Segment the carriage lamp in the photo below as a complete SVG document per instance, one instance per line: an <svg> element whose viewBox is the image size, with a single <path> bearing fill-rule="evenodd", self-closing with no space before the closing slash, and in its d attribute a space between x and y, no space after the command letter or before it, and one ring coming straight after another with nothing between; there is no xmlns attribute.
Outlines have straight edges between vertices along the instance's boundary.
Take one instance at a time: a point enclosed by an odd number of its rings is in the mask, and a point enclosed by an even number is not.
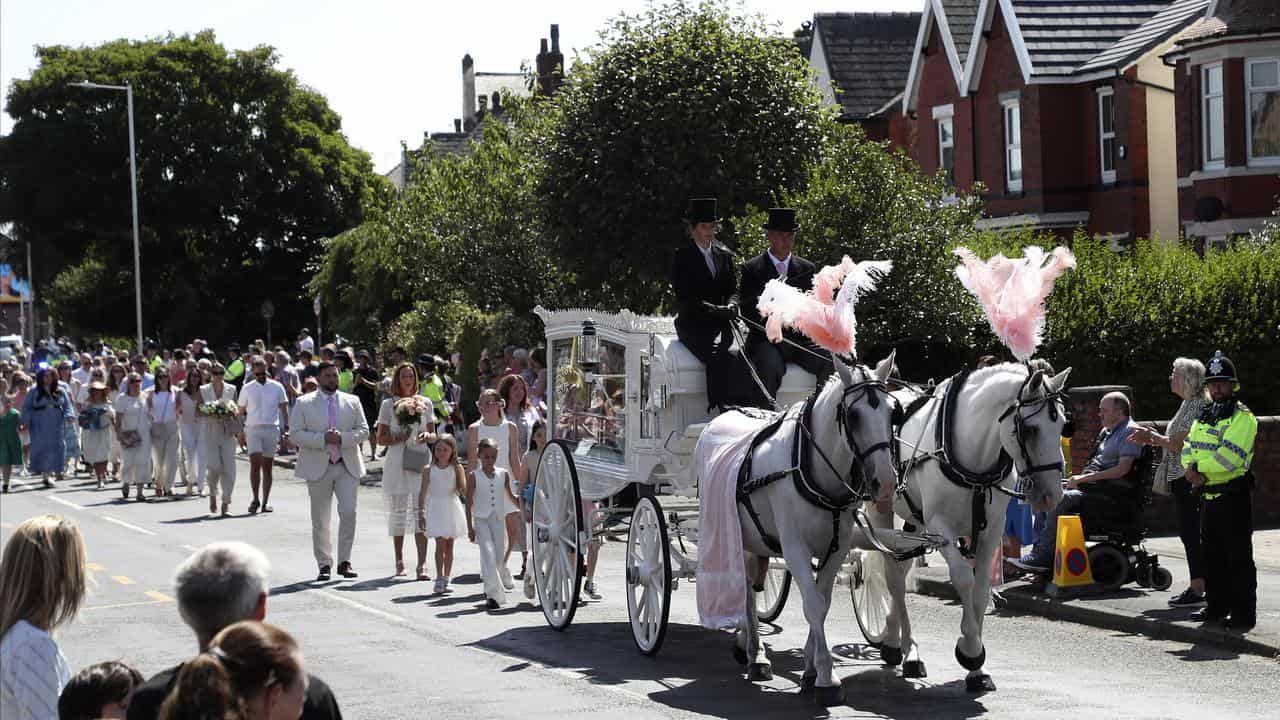
<svg viewBox="0 0 1280 720"><path fill-rule="evenodd" d="M599 339L594 322L589 318L582 322L579 341L579 350L578 363L583 372L593 372L599 365Z"/></svg>

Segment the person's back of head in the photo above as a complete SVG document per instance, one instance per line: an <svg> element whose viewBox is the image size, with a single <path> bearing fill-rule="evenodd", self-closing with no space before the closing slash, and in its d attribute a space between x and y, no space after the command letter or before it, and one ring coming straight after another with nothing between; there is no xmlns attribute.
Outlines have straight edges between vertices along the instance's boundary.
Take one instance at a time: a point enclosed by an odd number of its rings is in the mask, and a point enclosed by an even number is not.
<svg viewBox="0 0 1280 720"><path fill-rule="evenodd" d="M31 518L18 525L6 544L0 565L0 639L18 622L24 620L41 629L48 631L73 618L78 612L86 590L85 549L83 539L73 520L57 515L48 514Z"/></svg>
<svg viewBox="0 0 1280 720"><path fill-rule="evenodd" d="M89 666L78 672L62 690L58 703L58 720L94 720L98 718L124 718L130 696L134 689L143 684L143 677L137 669L121 661L108 661Z"/></svg>
<svg viewBox="0 0 1280 720"><path fill-rule="evenodd" d="M241 620L259 620L264 616L268 585L269 562L262 552L248 543L229 541L209 544L192 554L177 569L173 580L180 615L196 635L202 648L206 647L212 638L223 629Z"/></svg>
<svg viewBox="0 0 1280 720"><path fill-rule="evenodd" d="M246 720L254 718L299 717L305 699L308 681L298 646L293 637L280 628L256 621L242 621L230 625L215 636L207 650L182 666L172 690L161 705L159 720Z"/></svg>

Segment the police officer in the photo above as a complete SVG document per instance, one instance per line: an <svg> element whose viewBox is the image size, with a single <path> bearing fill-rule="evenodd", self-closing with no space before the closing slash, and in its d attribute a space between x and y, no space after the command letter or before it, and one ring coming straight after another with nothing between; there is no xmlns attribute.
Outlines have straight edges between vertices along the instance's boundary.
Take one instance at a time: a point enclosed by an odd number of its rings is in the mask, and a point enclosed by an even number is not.
<svg viewBox="0 0 1280 720"><path fill-rule="evenodd" d="M225 367L225 382L239 388L243 382L246 368L244 361L240 353L240 344L232 342L228 347L229 359Z"/></svg>
<svg viewBox="0 0 1280 720"><path fill-rule="evenodd" d="M1211 402L1193 424L1183 446L1182 459L1188 482L1203 496L1201 535L1206 564L1206 607L1191 616L1195 620L1223 622L1226 627L1242 631L1252 630L1256 622L1256 569L1252 555L1251 491L1254 479L1249 469L1254 454L1257 420L1250 410L1234 396L1239 387L1233 363L1219 350L1206 364L1206 383Z"/></svg>

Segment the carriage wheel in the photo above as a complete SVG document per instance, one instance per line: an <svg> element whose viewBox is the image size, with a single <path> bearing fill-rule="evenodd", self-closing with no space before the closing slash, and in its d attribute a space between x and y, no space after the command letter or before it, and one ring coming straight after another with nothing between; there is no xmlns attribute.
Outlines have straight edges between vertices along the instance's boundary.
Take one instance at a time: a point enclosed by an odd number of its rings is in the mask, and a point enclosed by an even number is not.
<svg viewBox="0 0 1280 720"><path fill-rule="evenodd" d="M891 609L892 600L887 583L885 560L881 552L856 550L851 553L849 586L855 617L861 631L869 645L880 648L886 634L886 621Z"/></svg>
<svg viewBox="0 0 1280 720"><path fill-rule="evenodd" d="M779 617L784 607L788 597L792 580L790 572L783 566L775 566L771 560L769 569L766 575L763 590L754 594L755 609L760 620L771 623Z"/></svg>
<svg viewBox="0 0 1280 720"><path fill-rule="evenodd" d="M634 509L627 540L626 573L628 610L634 640L640 652L646 655L656 655L664 640L668 624L671 590L671 572L669 539L666 523L656 497L641 497Z"/></svg>
<svg viewBox="0 0 1280 720"><path fill-rule="evenodd" d="M549 625L558 630L567 629L575 615L582 573L582 559L579 550L579 535L583 524L578 477L570 449L564 441L556 440L549 443L545 449L537 469L532 510L533 528L531 548L534 579L543 613Z"/></svg>

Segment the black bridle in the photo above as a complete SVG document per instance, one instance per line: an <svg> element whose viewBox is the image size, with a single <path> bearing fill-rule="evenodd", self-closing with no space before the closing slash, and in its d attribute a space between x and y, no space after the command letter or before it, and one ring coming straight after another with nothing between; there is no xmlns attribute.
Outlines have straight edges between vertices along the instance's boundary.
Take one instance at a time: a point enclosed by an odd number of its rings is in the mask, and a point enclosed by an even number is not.
<svg viewBox="0 0 1280 720"><path fill-rule="evenodd" d="M1014 417L1015 437L1018 446L1022 467L1018 468L1015 462L1018 477L1013 496L1025 501L1025 494L1028 490L1035 474L1042 472L1055 471L1061 476L1065 470L1065 463L1060 451L1055 453L1056 461L1037 464L1033 461L1027 443L1027 437L1034 429L1028 429L1028 422L1043 412L1047 412L1050 422L1055 422L1066 413L1062 409L1061 401L1065 394L1062 390L1050 392L1044 381L1042 373L1037 372L1030 375L1019 389L1015 402L1001 414L998 420L1002 422L1011 415ZM1045 391L1042 396L1031 398L1023 397L1038 376ZM1035 408L1028 414L1023 414L1023 408Z"/></svg>

